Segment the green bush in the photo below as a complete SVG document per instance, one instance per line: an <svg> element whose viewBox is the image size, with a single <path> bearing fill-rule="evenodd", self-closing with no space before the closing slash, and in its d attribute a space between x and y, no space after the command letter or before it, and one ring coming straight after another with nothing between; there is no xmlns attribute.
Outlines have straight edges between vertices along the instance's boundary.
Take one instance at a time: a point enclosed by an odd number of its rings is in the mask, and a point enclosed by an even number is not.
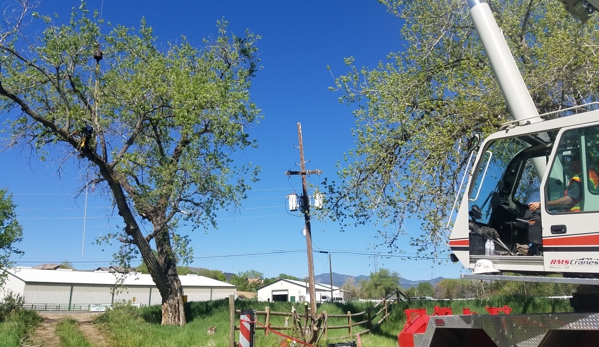
<svg viewBox="0 0 599 347"><path fill-rule="evenodd" d="M0 324L0 347L8 347L19 346L22 340L44 319L34 311L30 311L19 309L17 309L12 311L6 318L4 322Z"/></svg>
<svg viewBox="0 0 599 347"><path fill-rule="evenodd" d="M0 304L0 322L4 322L14 311L18 310L22 310L24 303L24 299L19 295L9 291Z"/></svg>
<svg viewBox="0 0 599 347"><path fill-rule="evenodd" d="M129 320L139 321L143 321L142 316L140 309L136 307L129 304L115 304L112 308L108 309L105 313L95 318L95 323L106 323L112 321L120 321L124 319Z"/></svg>

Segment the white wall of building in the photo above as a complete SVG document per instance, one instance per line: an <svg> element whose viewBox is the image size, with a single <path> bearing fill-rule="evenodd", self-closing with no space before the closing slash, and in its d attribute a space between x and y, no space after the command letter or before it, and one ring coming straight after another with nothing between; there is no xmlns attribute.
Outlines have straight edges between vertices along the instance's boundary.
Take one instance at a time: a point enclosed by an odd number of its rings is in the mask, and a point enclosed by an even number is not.
<svg viewBox="0 0 599 347"><path fill-rule="evenodd" d="M302 286L290 281L280 280L276 282L258 289L258 293L257 298L258 301L273 301L273 295L287 295L288 297L287 301L292 302L302 302L306 301L307 285Z"/></svg>
<svg viewBox="0 0 599 347"><path fill-rule="evenodd" d="M70 296L71 289L71 285L47 284L38 284L36 285L26 285L23 292L17 293L23 296L25 303L29 304L40 303L49 303L63 305L68 305Z"/></svg>
<svg viewBox="0 0 599 347"><path fill-rule="evenodd" d="M130 302L142 305L161 305L161 298L160 293L152 281L149 275L139 274L125 278L122 285L115 285L117 279L114 274L102 272L57 271L23 268L15 270L9 270L8 276L0 294L0 299L9 291L22 296L26 305L35 305L36 309L52 308L59 305L63 309L67 308L82 309L91 304L109 304L123 302ZM181 276L183 292L187 297L187 302L217 300L227 298L231 295L236 296L236 286L227 283L196 275L197 276Z"/></svg>
<svg viewBox="0 0 599 347"><path fill-rule="evenodd" d="M0 298L4 298L7 294L11 292L14 293L23 293L25 288L25 283L22 281L16 279L12 276L7 274L7 277L5 278L5 282L0 291Z"/></svg>
<svg viewBox="0 0 599 347"><path fill-rule="evenodd" d="M306 282L282 279L266 286L259 288L257 298L258 301L279 301L275 299L281 299L281 295L287 295L287 302L310 302L310 298L308 285ZM317 283L315 288L316 292L316 302L323 302L330 301L331 292L330 291L330 286ZM343 295L338 287L333 286L333 296L336 301L342 301Z"/></svg>
<svg viewBox="0 0 599 347"><path fill-rule="evenodd" d="M160 294L157 288L147 287L134 287L131 286L120 288L118 286L114 292L114 303L125 303L130 302L138 304L151 306L161 304L161 299ZM108 301L105 303L109 303L112 301Z"/></svg>

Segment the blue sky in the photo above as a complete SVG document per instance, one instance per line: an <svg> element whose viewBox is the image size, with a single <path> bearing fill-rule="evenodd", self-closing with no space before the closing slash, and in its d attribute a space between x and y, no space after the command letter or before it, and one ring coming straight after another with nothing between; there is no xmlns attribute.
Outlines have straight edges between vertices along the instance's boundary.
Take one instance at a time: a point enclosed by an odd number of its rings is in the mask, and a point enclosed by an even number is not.
<svg viewBox="0 0 599 347"><path fill-rule="evenodd" d="M386 12L386 8L373 0L282 1L246 0L156 1L88 0L87 8L101 10L104 21L136 27L144 16L161 43L180 40L182 34L194 45L201 45L202 39L216 34L216 21L224 17L229 23L229 30L240 35L247 29L263 37L258 43L262 68L254 79L251 92L253 100L262 111L264 117L258 126L248 131L258 142L259 148L241 153L240 159L262 167L260 178L238 212L219 214L219 230L196 231L191 234L195 257L192 266L235 272L254 269L269 277L284 273L302 277L307 275L306 243L302 234L303 216L287 211L285 196L292 192L301 193L301 179L297 176L286 177L285 170L299 170L297 123L301 121L307 170L323 170L322 177L312 176L310 182L317 185L326 177L335 179L336 164L355 143L350 131L354 126L353 107L338 103L339 94L328 90L334 81L327 64L337 76L347 72L342 59L353 55L357 66L374 67L380 61L385 61L389 53L403 49L405 44L400 37L401 21ZM58 175L58 163L30 161L27 154L17 148L0 153L0 187L8 187L13 196L24 232L24 241L18 246L27 253L21 258L14 258L20 265L31 266L43 263L69 261L78 269L87 269L110 264L114 247L93 245L94 239L117 229L122 223L110 206L110 200L95 191L89 191L85 212L85 192L77 196L77 190L86 174L86 162L70 161ZM427 260L413 261L395 255L387 258L385 248L377 248L376 228L364 225L341 232L335 221L313 221L312 225L315 274L328 272L328 256L317 251L331 251L334 272L353 275L367 275L376 268L387 268L410 280L428 279L439 276L458 277L462 269L460 265L451 264L435 265ZM71 7L80 5L76 0L43 0L37 11L44 14L58 13L62 22L68 21ZM408 230L417 233L418 222L408 224ZM405 253L414 255L405 238Z"/></svg>

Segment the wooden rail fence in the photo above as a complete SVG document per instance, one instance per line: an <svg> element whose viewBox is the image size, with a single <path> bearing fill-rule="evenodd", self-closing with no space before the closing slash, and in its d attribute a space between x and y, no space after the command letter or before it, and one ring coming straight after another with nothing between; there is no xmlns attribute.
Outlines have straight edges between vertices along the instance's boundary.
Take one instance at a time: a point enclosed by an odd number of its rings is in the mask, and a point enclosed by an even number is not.
<svg viewBox="0 0 599 347"><path fill-rule="evenodd" d="M399 290L395 293L378 302L375 306L362 312L354 313L349 311L345 314L326 314L325 323L321 326L325 338L327 338L327 331L333 329L347 329L347 335L336 337L334 339L342 339L371 332L388 318L390 307L400 301L399 296L400 294L405 297ZM269 307L265 307L265 311L254 311L256 316L255 320L261 324L255 324L254 331L263 330L266 332L267 327L273 330L279 331L305 328L306 324L301 324L302 318L306 323L311 312L308 306L305 302L303 315L300 316L297 311L291 312L279 312L271 311ZM232 295L229 297L230 319L230 347L235 347L235 331L239 329L238 323L241 310L235 310L234 299ZM339 325L330 325L326 322L331 318L343 318L347 319L347 324ZM271 317L280 316L285 317L284 324L279 326L271 325ZM364 326L367 328L356 333L354 328L360 326Z"/></svg>

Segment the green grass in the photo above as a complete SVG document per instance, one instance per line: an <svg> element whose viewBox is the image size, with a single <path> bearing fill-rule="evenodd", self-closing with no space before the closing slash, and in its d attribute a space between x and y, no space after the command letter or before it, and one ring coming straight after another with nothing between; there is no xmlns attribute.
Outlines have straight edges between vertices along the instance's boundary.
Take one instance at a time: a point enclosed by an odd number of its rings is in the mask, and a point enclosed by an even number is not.
<svg viewBox="0 0 599 347"><path fill-rule="evenodd" d="M89 342L79 328L77 321L71 318L65 318L59 322L55 330L56 335L59 337L62 347L93 347L97 345L95 345Z"/></svg>
<svg viewBox="0 0 599 347"><path fill-rule="evenodd" d="M26 338L31 331L43 320L36 312L22 310L18 310L11 313L4 322L0 323L0 347L9 347L20 346L22 341Z"/></svg>
<svg viewBox="0 0 599 347"><path fill-rule="evenodd" d="M98 321L104 324L110 336L111 346L120 347L128 347L159 346L163 347L176 346L228 346L228 309L213 310L213 305L222 303L218 301L203 305L204 310L195 313L200 315L194 319L189 319L189 323L183 327L160 326L160 307L150 307L139 310L132 307L118 307L99 317ZM214 321L227 322L227 328L219 326L216 334L208 337L206 333L209 326L214 325ZM191 305L187 305L189 315Z"/></svg>
<svg viewBox="0 0 599 347"><path fill-rule="evenodd" d="M186 305L187 325L183 327L160 326L161 311L159 306L138 309L131 307L122 307L108 312L99 318L110 336L111 347L180 346L227 347L229 343L229 306L228 299L208 302L193 302ZM468 307L480 314L486 314L485 306L502 307L507 304L513 309L512 314L543 312L570 312L569 303L565 300L554 300L513 296L486 299L463 301L444 301L424 300L397 304L390 311L389 319L372 333L361 335L362 347L397 347L397 335L405 324L404 308L426 308L428 313L432 313L435 306L452 307L454 314L460 314L463 307ZM235 301L236 310L247 309L264 311L266 306L270 307L271 312L290 312L293 305L299 312L303 312L303 305L295 303L267 303L251 301ZM323 304L318 307L319 312L325 311L329 314L344 314L348 311L361 312L373 305L368 303L350 303L348 304ZM255 345L262 347L280 347L281 338L273 333L266 335L262 329L255 332ZM327 339L322 339L319 345L324 346L328 343L351 341L356 340L355 336L348 337L348 328L336 330L329 329ZM347 317L342 318L329 318L328 326L347 325ZM284 326L285 317L271 316L271 326ZM207 336L207 329L212 326L217 326L216 334ZM363 326L352 328L354 334L367 328ZM290 330L280 332L293 336L299 335ZM240 337L237 330L234 335L237 342ZM260 316L259 322L264 323L264 316ZM239 319L237 315L235 325L239 326ZM363 320L357 316L354 321Z"/></svg>

